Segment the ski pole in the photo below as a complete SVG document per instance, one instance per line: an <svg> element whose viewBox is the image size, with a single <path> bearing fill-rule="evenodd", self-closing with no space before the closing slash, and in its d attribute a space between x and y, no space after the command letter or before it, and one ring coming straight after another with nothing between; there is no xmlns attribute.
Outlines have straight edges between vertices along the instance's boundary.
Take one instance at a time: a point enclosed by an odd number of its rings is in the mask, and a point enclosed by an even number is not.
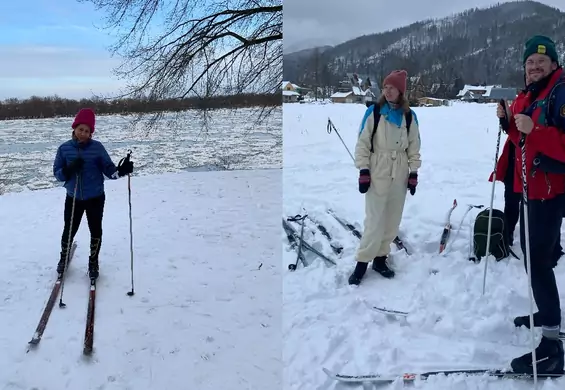
<svg viewBox="0 0 565 390"><path fill-rule="evenodd" d="M534 320L533 316L534 310L534 302L532 286L531 267L530 250L529 227L527 179L526 162L525 163L526 155L526 135L522 134L520 141L521 155L522 160L521 164L522 176L522 197L523 213L522 217L524 222L525 256L528 279L528 286L530 302L530 311L529 318L531 326L530 325L531 340L534 383L534 388L537 389L537 367L535 345Z"/></svg>
<svg viewBox="0 0 565 390"><path fill-rule="evenodd" d="M344 146L352 159L355 163L355 159L347 146L339 133L339 132L332 122L330 118L328 118L327 129L328 134L332 134L331 133L333 129L338 136Z"/></svg>
<svg viewBox="0 0 565 390"><path fill-rule="evenodd" d="M295 264L289 264L288 268L292 271L296 270L297 268L298 263L300 259L303 254L302 250L303 244L304 228L305 224L304 223L304 219L308 216L306 215L302 216L299 214L294 217L287 220L292 221L296 221L296 222L300 221L301 223L301 229L299 241L298 245L297 258Z"/></svg>
<svg viewBox="0 0 565 390"><path fill-rule="evenodd" d="M63 301L63 297L65 282L65 277L68 265L69 258L71 245L72 241L72 235L74 219L76 200L79 179L79 175L77 173L75 180L75 185L74 187L72 203L68 237L67 250L65 257L65 263L62 275L61 276L61 291L59 305L60 308L65 308L66 304Z"/></svg>
<svg viewBox="0 0 565 390"><path fill-rule="evenodd" d="M484 273L483 278L483 287L482 294L485 295L486 285L486 281L488 261L488 257L490 253L491 234L492 226L492 218L494 197L495 193L496 177L496 169L498 161L498 156L499 150L502 131L502 120L501 118L499 125L496 150L494 162L493 180L491 192L490 203L489 215L488 219L487 238L485 253ZM502 98L499 103L505 108L505 102Z"/></svg>
<svg viewBox="0 0 565 390"><path fill-rule="evenodd" d="M128 193L129 215L130 242L130 259L131 281L131 291L127 292L127 296L134 296L134 267L133 244L133 240L132 217L131 194L131 174L128 174ZM129 150L125 160L129 162L132 152L133 151Z"/></svg>

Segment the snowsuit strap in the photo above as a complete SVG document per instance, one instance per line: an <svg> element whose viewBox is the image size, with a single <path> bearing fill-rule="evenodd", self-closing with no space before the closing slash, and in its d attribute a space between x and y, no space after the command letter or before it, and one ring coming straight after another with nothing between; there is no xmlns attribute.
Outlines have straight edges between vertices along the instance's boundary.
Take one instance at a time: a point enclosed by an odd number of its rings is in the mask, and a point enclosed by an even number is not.
<svg viewBox="0 0 565 390"><path fill-rule="evenodd" d="M374 102L367 103L367 107L374 105L373 113L374 117L374 122L373 129L371 135L370 141L371 153L375 153L374 152L373 140L378 127L381 115L380 112L380 105ZM412 121L412 112L411 110L405 114L407 133L409 134Z"/></svg>

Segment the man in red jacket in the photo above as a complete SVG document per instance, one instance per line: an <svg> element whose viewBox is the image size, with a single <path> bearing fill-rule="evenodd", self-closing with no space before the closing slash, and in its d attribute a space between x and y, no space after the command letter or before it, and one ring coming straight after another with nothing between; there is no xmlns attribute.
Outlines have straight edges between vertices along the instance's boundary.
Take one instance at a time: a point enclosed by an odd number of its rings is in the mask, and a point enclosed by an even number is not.
<svg viewBox="0 0 565 390"><path fill-rule="evenodd" d="M515 228L519 220L520 210L520 204L522 196L522 192L515 192L514 187L515 173L517 168L515 166L517 158L516 153L516 146L507 138L496 166L496 180L504 183L504 203L505 231L505 240L511 248L514 244L514 234ZM557 266L559 259L565 254L561 242L561 237L559 236L558 240L553 252L552 261L553 267ZM492 182L494 176L491 174L488 181ZM504 128L503 131L507 132L508 128ZM520 153L520 148L517 152Z"/></svg>
<svg viewBox="0 0 565 390"><path fill-rule="evenodd" d="M559 241L565 198L565 80L553 40L544 36L534 36L526 42L523 59L525 70L526 87L519 95L513 104L510 111L499 104L497 110L497 116L505 122L509 139L516 148L514 179L514 191L522 194L524 181L527 189L527 199L532 289L535 301L539 311L534 315L534 326L542 326L542 339L536 350L537 367L538 373L564 374L564 354L563 345L559 337L561 320L560 299L553 269L553 254ZM514 372L533 373L532 354L528 353L512 360L511 365ZM520 238L522 250L525 254L524 200L520 208ZM514 320L516 326L530 326L529 316L522 316ZM526 176L525 181L522 174L522 147L525 143L525 156Z"/></svg>

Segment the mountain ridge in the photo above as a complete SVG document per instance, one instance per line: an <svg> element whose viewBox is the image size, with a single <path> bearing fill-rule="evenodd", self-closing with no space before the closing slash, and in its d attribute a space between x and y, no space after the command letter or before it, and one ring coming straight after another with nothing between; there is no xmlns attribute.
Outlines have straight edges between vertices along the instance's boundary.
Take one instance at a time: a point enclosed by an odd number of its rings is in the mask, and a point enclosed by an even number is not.
<svg viewBox="0 0 565 390"><path fill-rule="evenodd" d="M318 86L322 87L337 86L347 73L373 74L378 82L393 69L406 69L410 76L420 76L428 86L434 83L452 83L457 79L459 84L499 84L518 88L523 85L522 53L525 41L535 34L549 35L556 43L561 62L565 62L565 12L538 2L529 0L498 4L484 8L471 8L448 17L423 20L385 32L361 36L334 46L301 50L284 56L284 78L300 85Z"/></svg>

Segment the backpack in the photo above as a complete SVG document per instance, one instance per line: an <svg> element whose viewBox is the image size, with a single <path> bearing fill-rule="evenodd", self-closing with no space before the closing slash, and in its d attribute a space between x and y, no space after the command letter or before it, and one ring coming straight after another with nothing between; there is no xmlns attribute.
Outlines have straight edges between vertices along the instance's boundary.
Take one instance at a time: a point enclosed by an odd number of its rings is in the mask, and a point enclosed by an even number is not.
<svg viewBox="0 0 565 390"><path fill-rule="evenodd" d="M534 159L532 173L535 173L539 169L543 172L548 173L561 174L565 174L565 163L559 161L541 153L537 153ZM557 87L565 85L565 74L562 74L556 83L552 88L548 96L547 103L545 106L545 111L544 116L546 125L557 127L552 114L555 103L555 94ZM565 132L565 128L560 130Z"/></svg>
<svg viewBox="0 0 565 390"><path fill-rule="evenodd" d="M492 209L491 236L489 253L499 261L509 256L511 252L507 238L505 224L505 216L502 210ZM475 220L473 232L473 251L477 261L480 262L481 258L485 256L488 236L489 209L482 210L484 211L479 212Z"/></svg>
<svg viewBox="0 0 565 390"><path fill-rule="evenodd" d="M551 126L555 126L555 124L551 115L555 102L555 94L557 87L558 87L565 84L565 73L563 73L560 77L556 83L552 88L548 96L548 104L546 105L546 109L545 113L546 123ZM565 129L560 129L564 131L565 131Z"/></svg>
<svg viewBox="0 0 565 390"><path fill-rule="evenodd" d="M371 101L366 103L367 108L368 108L374 105L373 113L374 119L374 124L370 140L371 149L371 153L374 153L373 141L375 133L376 133L381 116L380 111L380 106L375 102ZM406 127L409 135L410 128L412 121L412 112L410 111L405 113Z"/></svg>

